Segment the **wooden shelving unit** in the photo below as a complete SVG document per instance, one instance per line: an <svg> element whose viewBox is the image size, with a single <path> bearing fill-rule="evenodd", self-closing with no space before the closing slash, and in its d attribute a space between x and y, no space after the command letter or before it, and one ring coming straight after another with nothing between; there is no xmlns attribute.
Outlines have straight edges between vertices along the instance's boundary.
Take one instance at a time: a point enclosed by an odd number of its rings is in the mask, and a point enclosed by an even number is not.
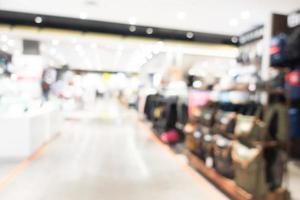
<svg viewBox="0 0 300 200"><path fill-rule="evenodd" d="M215 170L212 168L207 167L204 162L191 152L187 150L184 152L188 159L190 163L190 165L198 171L211 182L222 191L227 194L230 198L237 200L286 200L290 199L290 195L288 191L284 188L280 188L275 191L270 193L263 197L257 198L250 194L246 191L241 188L237 185L236 185L234 181L225 177L221 175Z"/></svg>
<svg viewBox="0 0 300 200"><path fill-rule="evenodd" d="M249 200L253 199L253 196L241 188L236 185L233 180L231 180L221 175L213 169L206 166L204 162L201 160L195 155L189 151L188 150L184 152L187 157L189 161L191 166L197 170L204 176L214 184L221 190L229 196L234 199L241 200Z"/></svg>

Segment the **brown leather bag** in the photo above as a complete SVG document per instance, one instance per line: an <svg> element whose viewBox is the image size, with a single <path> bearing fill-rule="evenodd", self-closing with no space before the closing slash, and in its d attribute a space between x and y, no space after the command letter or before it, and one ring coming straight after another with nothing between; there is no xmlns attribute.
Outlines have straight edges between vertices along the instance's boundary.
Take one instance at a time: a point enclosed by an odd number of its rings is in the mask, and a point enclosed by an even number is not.
<svg viewBox="0 0 300 200"><path fill-rule="evenodd" d="M196 125L193 123L187 123L184 127L185 140L185 144L188 150L192 152L195 152L196 148L197 150L197 145L196 141L194 137L194 133L196 130Z"/></svg>
<svg viewBox="0 0 300 200"><path fill-rule="evenodd" d="M215 116L215 123L213 128L215 134L229 135L233 134L235 126L237 114L234 112L232 112L218 111Z"/></svg>
<svg viewBox="0 0 300 200"><path fill-rule="evenodd" d="M214 154L214 166L216 170L217 171L222 175L228 178L233 178L234 176L233 163L231 155L232 147L232 141L228 140L220 135L215 137Z"/></svg>

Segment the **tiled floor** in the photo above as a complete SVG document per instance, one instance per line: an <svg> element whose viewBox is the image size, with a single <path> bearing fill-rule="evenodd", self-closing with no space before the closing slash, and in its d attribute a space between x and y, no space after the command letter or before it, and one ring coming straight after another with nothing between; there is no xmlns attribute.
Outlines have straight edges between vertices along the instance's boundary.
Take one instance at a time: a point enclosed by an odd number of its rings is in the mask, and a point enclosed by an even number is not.
<svg viewBox="0 0 300 200"><path fill-rule="evenodd" d="M0 200L6 200L121 200L185 200L228 199L223 194L203 179L203 184L181 169L173 157L163 151L160 146L151 140L147 133L142 132L130 113L113 102L97 106L93 111L94 115L80 114L75 115L81 120L66 122L62 130L63 134L50 144L42 156L35 160L16 177L0 191Z"/></svg>

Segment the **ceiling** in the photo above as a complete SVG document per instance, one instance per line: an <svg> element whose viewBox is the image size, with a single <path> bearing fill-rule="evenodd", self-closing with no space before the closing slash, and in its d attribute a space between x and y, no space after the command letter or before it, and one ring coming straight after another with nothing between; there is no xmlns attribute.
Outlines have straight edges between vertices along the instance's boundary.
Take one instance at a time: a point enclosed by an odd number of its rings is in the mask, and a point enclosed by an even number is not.
<svg viewBox="0 0 300 200"><path fill-rule="evenodd" d="M169 41L161 41L153 39L145 39L130 37L126 37L97 34L87 34L83 35L78 32L59 31L50 29L27 28L21 27L8 27L0 27L0 49L7 52L14 54L14 58L22 57L22 40L25 39L40 41L40 49L41 55L45 58L45 62L44 66L60 66L67 64L72 68L79 69L137 72L141 70L149 72L159 71L166 67L174 66L189 67L200 60L204 60L204 58L230 60L236 57L238 52L236 47L223 45L208 45L196 43Z"/></svg>
<svg viewBox="0 0 300 200"><path fill-rule="evenodd" d="M84 19L91 19L114 22L126 23L149 26L155 26L159 27L213 33L236 35L240 34L257 25L264 23L270 13L273 12L286 14L300 8L300 0L228 0L226 1L218 0L128 0L124 1L120 0L0 0L0 5L1 9L24 12L56 15L70 17L76 17Z"/></svg>

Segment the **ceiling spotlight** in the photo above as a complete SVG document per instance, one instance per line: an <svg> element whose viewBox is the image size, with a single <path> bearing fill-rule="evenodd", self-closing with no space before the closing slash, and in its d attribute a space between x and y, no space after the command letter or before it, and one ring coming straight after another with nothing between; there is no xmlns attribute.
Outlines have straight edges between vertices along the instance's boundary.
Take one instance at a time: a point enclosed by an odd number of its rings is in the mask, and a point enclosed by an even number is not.
<svg viewBox="0 0 300 200"><path fill-rule="evenodd" d="M231 39L232 43L237 43L238 41L238 37L232 37Z"/></svg>
<svg viewBox="0 0 300 200"><path fill-rule="evenodd" d="M150 35L154 32L153 28L147 28L146 31L147 34Z"/></svg>
<svg viewBox="0 0 300 200"><path fill-rule="evenodd" d="M182 20L184 20L186 17L186 13L182 11L181 11L177 13L177 19Z"/></svg>
<svg viewBox="0 0 300 200"><path fill-rule="evenodd" d="M249 19L250 17L251 16L249 11L245 11L241 12L241 18L245 20Z"/></svg>
<svg viewBox="0 0 300 200"><path fill-rule="evenodd" d="M194 33L192 32L187 32L186 35L186 37L190 39L194 37Z"/></svg>
<svg viewBox="0 0 300 200"><path fill-rule="evenodd" d="M135 32L136 30L136 26L131 25L129 28L130 33L131 32Z"/></svg>
<svg viewBox="0 0 300 200"><path fill-rule="evenodd" d="M237 19L232 19L229 21L229 25L232 27L234 27L238 26L239 22Z"/></svg>
<svg viewBox="0 0 300 200"><path fill-rule="evenodd" d="M81 12L79 17L81 17L79 18L83 20L87 19L87 14L85 12Z"/></svg>
<svg viewBox="0 0 300 200"><path fill-rule="evenodd" d="M130 17L128 20L129 24L131 25L135 25L137 21L135 17Z"/></svg>
<svg viewBox="0 0 300 200"><path fill-rule="evenodd" d="M39 24L43 22L43 18L39 16L37 16L37 18L36 16L34 20L35 22L35 23Z"/></svg>

